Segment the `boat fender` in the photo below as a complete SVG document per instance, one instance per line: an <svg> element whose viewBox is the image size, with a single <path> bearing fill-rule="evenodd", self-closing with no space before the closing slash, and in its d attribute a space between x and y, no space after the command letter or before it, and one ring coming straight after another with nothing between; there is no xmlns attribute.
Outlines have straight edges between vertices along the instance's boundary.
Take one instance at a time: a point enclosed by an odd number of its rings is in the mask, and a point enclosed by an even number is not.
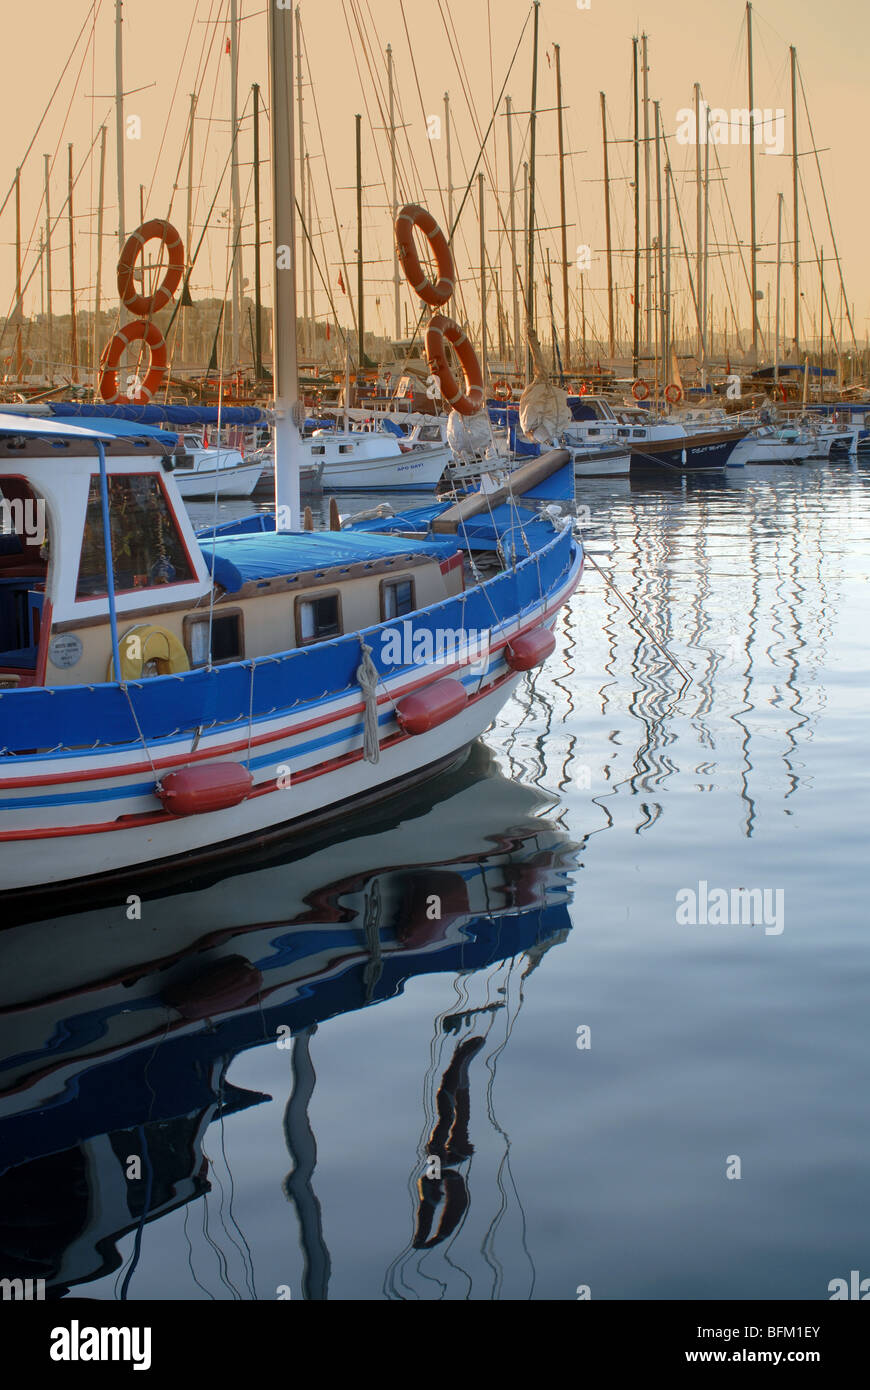
<svg viewBox="0 0 870 1390"><path fill-rule="evenodd" d="M397 721L404 732L413 735L426 733L453 718L463 710L468 702L465 688L459 680L447 677L400 700L396 708Z"/></svg>
<svg viewBox="0 0 870 1390"><path fill-rule="evenodd" d="M175 817L215 812L237 806L249 796L253 786L253 778L249 770L234 762L203 763L183 768L164 777L156 784L156 793L167 811Z"/></svg>
<svg viewBox="0 0 870 1390"><path fill-rule="evenodd" d="M530 670L543 664L555 648L556 640L552 631L546 627L540 626L530 631L522 634L510 641L505 648L505 660L510 669L518 672Z"/></svg>

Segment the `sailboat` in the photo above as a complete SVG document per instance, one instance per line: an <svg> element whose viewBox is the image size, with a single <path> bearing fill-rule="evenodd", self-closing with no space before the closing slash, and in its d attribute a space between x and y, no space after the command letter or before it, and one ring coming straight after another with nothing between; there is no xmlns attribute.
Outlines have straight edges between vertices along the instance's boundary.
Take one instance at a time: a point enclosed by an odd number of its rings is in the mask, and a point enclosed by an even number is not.
<svg viewBox="0 0 870 1390"><path fill-rule="evenodd" d="M235 533L196 537L169 464L178 434L129 417L120 405L106 414L0 415L0 480L7 528L0 538L0 894L121 873L232 847L280 827L299 829L432 775L483 733L524 675L554 651L553 625L581 578L584 555L569 518L574 494L570 455L558 449L518 470L504 489L337 531L313 534L298 529L302 413L297 389L293 174L292 11L269 7L272 147L276 518L241 522Z"/></svg>

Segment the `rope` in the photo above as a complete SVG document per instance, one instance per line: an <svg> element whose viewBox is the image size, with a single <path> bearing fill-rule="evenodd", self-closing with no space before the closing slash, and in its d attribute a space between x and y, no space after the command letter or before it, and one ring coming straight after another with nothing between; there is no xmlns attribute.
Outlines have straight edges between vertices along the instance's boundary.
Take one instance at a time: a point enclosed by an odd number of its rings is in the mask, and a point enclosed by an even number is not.
<svg viewBox="0 0 870 1390"><path fill-rule="evenodd" d="M364 724L364 756L366 761L375 764L379 762L380 750L378 716L377 688L379 681L379 674L372 660L372 649L360 634L360 643L362 658L356 672L356 679L362 691L365 705Z"/></svg>

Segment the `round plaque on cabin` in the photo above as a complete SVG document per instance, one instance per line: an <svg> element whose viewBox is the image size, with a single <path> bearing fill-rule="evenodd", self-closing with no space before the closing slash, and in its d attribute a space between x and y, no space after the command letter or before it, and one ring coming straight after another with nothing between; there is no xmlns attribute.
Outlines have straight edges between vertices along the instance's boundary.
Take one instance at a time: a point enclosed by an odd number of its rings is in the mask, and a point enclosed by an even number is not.
<svg viewBox="0 0 870 1390"><path fill-rule="evenodd" d="M73 633L54 635L49 645L49 659L56 668L63 669L69 669L79 663L83 653L83 644L80 638Z"/></svg>

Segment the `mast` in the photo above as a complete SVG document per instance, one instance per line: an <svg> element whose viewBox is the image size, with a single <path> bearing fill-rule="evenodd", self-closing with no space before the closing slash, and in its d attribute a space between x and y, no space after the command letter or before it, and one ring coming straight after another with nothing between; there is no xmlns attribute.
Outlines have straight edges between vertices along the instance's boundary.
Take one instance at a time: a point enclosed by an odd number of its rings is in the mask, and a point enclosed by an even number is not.
<svg viewBox="0 0 870 1390"><path fill-rule="evenodd" d="M709 334L712 334L713 318L711 296L709 318L707 304L709 258L708 253L709 231L709 166L710 152L709 129L709 106L704 102L704 151L703 216L703 266L701 303L702 307L701 325L702 335L702 385L706 390L707 380L707 368L709 348Z"/></svg>
<svg viewBox="0 0 870 1390"><path fill-rule="evenodd" d="M600 91L604 168L604 187L605 207L608 308L609 352L612 361L615 352L613 276L612 271L612 245L608 147L606 123L606 100L605 93Z"/></svg>
<svg viewBox="0 0 870 1390"><path fill-rule="evenodd" d="M116 87L115 113L116 117L116 153L119 247L123 248L126 237L125 230L125 187L124 144L125 140L124 117L122 0L116 0L115 11L115 53Z"/></svg>
<svg viewBox="0 0 870 1390"><path fill-rule="evenodd" d="M189 277L190 259L192 243L193 189L195 116L197 101L197 96L195 92L190 94L190 107L188 137L187 209L186 220L186 238L185 245L187 257L187 268ZM182 354L184 354L187 322L187 316L185 312L182 316ZM189 281L187 276L185 283L186 287Z"/></svg>
<svg viewBox="0 0 870 1390"><path fill-rule="evenodd" d="M643 99L644 182L645 236L645 337L648 353L652 335L652 298L650 290L653 279L651 252L651 217L650 194L651 181L650 160L649 99L648 75L649 76L647 35L643 33L641 38Z"/></svg>
<svg viewBox="0 0 870 1390"><path fill-rule="evenodd" d="M780 332L780 312L782 237L783 193L778 193L777 198L777 252L776 275L776 312L774 362L774 384L778 386L779 378Z"/></svg>
<svg viewBox="0 0 870 1390"><path fill-rule="evenodd" d="M71 374L73 383L77 384L79 380L75 291L74 227L73 184L73 146L71 142L68 146L68 202L69 248L70 303L71 325Z"/></svg>
<svg viewBox="0 0 870 1390"><path fill-rule="evenodd" d="M819 346L819 402L823 402L824 336L824 320L825 298L824 273L824 250L820 246L819 257L820 285Z"/></svg>
<svg viewBox="0 0 870 1390"><path fill-rule="evenodd" d="M98 190L97 249L96 281L95 290L94 343L94 354L95 364L99 354L97 348L101 307L103 227L104 221L104 187L106 144L106 128L103 124L100 133L100 156Z"/></svg>
<svg viewBox="0 0 870 1390"><path fill-rule="evenodd" d="M305 162L305 173L307 193L308 225L308 235L306 239L305 253L308 259L308 279L310 307L308 316L310 327L311 352L315 353L317 348L316 335L316 327L314 307L314 292L315 288L314 275L314 248L313 217L314 203L310 161L310 154L306 151Z"/></svg>
<svg viewBox="0 0 870 1390"><path fill-rule="evenodd" d="M254 270L255 284L255 380L259 382L263 379L262 341L262 290L261 267L261 217L260 194L260 135L259 131L260 109L260 84L254 83L252 87L253 105L253 175L255 254Z"/></svg>
<svg viewBox="0 0 870 1390"><path fill-rule="evenodd" d="M303 225L303 235L300 243L301 251L302 291L302 327L301 340L302 352L306 358L311 355L310 338L310 325L308 317L308 262L305 243L305 229L310 233L306 196L305 163L305 146L303 116L303 94L301 16L298 3L295 9L296 61L296 80L298 159L299 175L299 200L301 220Z"/></svg>
<svg viewBox="0 0 870 1390"><path fill-rule="evenodd" d="M560 54L560 45L556 44L555 49L558 117L558 137L562 265L563 319L563 369L568 371L571 359L570 344L568 273L566 203L564 157L563 111Z"/></svg>
<svg viewBox="0 0 870 1390"><path fill-rule="evenodd" d="M701 155L700 84L694 83L696 143L696 281L700 301L703 281L702 259L703 255L703 197ZM704 354L703 310L698 322L698 355L703 372Z"/></svg>
<svg viewBox="0 0 870 1390"><path fill-rule="evenodd" d="M276 528L283 532L300 523L299 464L303 450L296 419L299 415L296 325L294 159L292 92L293 48L292 11L269 5L270 120L273 258L273 377L275 404L275 448Z"/></svg>
<svg viewBox="0 0 870 1390"><path fill-rule="evenodd" d="M799 248L799 175L797 133L796 53L796 47L790 46L792 122L792 185L793 207L793 307L794 345L796 354L800 349L800 271Z"/></svg>
<svg viewBox="0 0 870 1390"><path fill-rule="evenodd" d="M671 260L672 238L670 182L671 184L671 170L665 146L665 213L666 217L665 230L665 282L664 286L665 328L663 340L663 351L667 360L667 373L670 374L673 329L672 324L671 279Z"/></svg>
<svg viewBox="0 0 870 1390"><path fill-rule="evenodd" d="M448 216L448 222L447 239L449 243L452 239L454 211L451 152L451 127L449 93L445 91L444 96L445 126L446 146L447 178Z"/></svg>
<svg viewBox="0 0 870 1390"><path fill-rule="evenodd" d="M478 176L479 208L480 269L481 344L481 370L485 395L488 375L487 326L487 301L486 268L484 183L484 176L482 172Z"/></svg>
<svg viewBox="0 0 870 1390"><path fill-rule="evenodd" d="M230 0L230 95L232 151L231 185L232 233L232 367L237 368L240 362L241 338L241 286L242 274L241 237L240 180L238 152L238 57L239 37L238 0Z"/></svg>
<svg viewBox="0 0 870 1390"><path fill-rule="evenodd" d="M637 378L639 366L639 309L640 275L639 172L639 100L638 77L638 38L632 37L633 61L633 118L634 168L634 285L633 308L633 376Z"/></svg>
<svg viewBox="0 0 870 1390"><path fill-rule="evenodd" d="M356 182L357 204L357 293L358 307L357 311L358 329L358 372L362 371L364 359L364 325L363 278L362 181L361 122L361 113L355 116L356 134Z"/></svg>
<svg viewBox="0 0 870 1390"><path fill-rule="evenodd" d="M758 326L757 309L757 243L756 218L755 149L754 78L752 40L752 4L747 0L746 9L747 32L749 126L750 197L751 277L752 312L752 350L753 360L757 361Z"/></svg>
<svg viewBox="0 0 870 1390"><path fill-rule="evenodd" d="M511 96L506 96L506 109L508 140L509 184L509 213L511 260L512 264L511 270L514 352L516 370L519 371L520 353L520 333L519 304L517 286L517 243L515 193L515 172L513 156L512 113Z"/></svg>
<svg viewBox="0 0 870 1390"><path fill-rule="evenodd" d="M534 261L535 224L535 175L538 55L540 0L534 0L534 29L532 86L530 120L529 164L528 227L528 246L526 300L527 332L535 328ZM531 349L527 345L526 356L526 375L528 380L531 374Z"/></svg>
<svg viewBox="0 0 870 1390"><path fill-rule="evenodd" d="M397 173L394 72L392 47L389 43L386 48L388 77L389 125L392 193L392 220L394 227L398 212L397 191ZM394 316L394 340L401 339L400 279L396 238L392 236L393 252Z"/></svg>
<svg viewBox="0 0 870 1390"><path fill-rule="evenodd" d="M53 366L53 324L52 291L51 234L50 190L50 154L44 154L45 235L46 293L46 301L48 325L47 372L50 384L53 382L52 372Z"/></svg>
<svg viewBox="0 0 870 1390"><path fill-rule="evenodd" d="M21 325L22 316L21 295L21 218L20 195L20 166L15 172L15 213L16 235L16 273L15 296L16 344L16 380L21 381L22 365L22 348Z"/></svg>
<svg viewBox="0 0 870 1390"><path fill-rule="evenodd" d="M654 106L657 228L657 252L656 263L658 290L658 317L657 336L662 359L662 381L666 384L670 367L666 357L666 320L664 286L664 252L662 202L661 136L660 103L655 101Z"/></svg>

